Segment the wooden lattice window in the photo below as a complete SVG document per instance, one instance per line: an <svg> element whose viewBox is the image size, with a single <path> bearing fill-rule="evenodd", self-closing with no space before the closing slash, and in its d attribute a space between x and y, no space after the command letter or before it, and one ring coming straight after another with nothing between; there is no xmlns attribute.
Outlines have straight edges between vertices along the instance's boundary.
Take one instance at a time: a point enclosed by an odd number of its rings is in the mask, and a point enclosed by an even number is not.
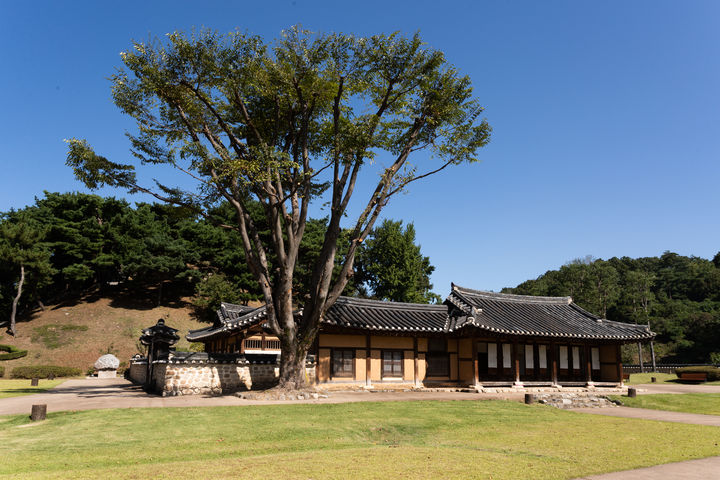
<svg viewBox="0 0 720 480"><path fill-rule="evenodd" d="M332 376L337 377L353 377L354 373L354 350L348 349L333 349L332 354Z"/></svg>
<svg viewBox="0 0 720 480"><path fill-rule="evenodd" d="M393 350L384 350L382 353L382 367L383 377L403 377L403 360L404 356L403 351Z"/></svg>

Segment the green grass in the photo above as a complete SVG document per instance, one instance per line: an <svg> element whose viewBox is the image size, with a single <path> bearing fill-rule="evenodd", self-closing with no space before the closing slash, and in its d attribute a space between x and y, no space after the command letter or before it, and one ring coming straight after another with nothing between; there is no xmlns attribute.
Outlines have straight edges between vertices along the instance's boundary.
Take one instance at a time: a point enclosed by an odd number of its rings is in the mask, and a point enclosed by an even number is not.
<svg viewBox="0 0 720 480"><path fill-rule="evenodd" d="M67 380L64 378L63 379L49 380L39 380L39 385L35 387L30 386L31 381L26 379L0 379L0 399L5 398L40 393L44 392Z"/></svg>
<svg viewBox="0 0 720 480"><path fill-rule="evenodd" d="M84 325L62 324L50 324L34 328L31 340L34 344L42 342L47 349L56 349L73 343L75 332L88 330L88 326Z"/></svg>
<svg viewBox="0 0 720 480"><path fill-rule="evenodd" d="M675 374L661 373L631 373L630 376L630 380L625 382L625 384L630 385L647 384L651 383L651 377L656 377L658 383L676 383L677 377Z"/></svg>
<svg viewBox="0 0 720 480"><path fill-rule="evenodd" d="M651 377L656 377L658 383L671 383L675 384L679 383L678 378L675 374L661 373L632 373L630 376L630 380L625 382L626 385L651 384ZM716 381L712 382L705 382L700 385L720 385L720 381Z"/></svg>
<svg viewBox="0 0 720 480"><path fill-rule="evenodd" d="M46 421L32 425L26 415L0 417L0 478L187 478L256 478L369 479L373 478L442 479L491 478L495 479L563 479L720 454L720 429L713 427L617 418L557 410L547 406L495 401L403 402L188 408L125 409L51 413Z"/></svg>
<svg viewBox="0 0 720 480"><path fill-rule="evenodd" d="M625 406L658 410L716 415L720 415L720 394L704 393L689 393L687 394L655 394L641 395L634 398L614 396L613 398L621 401Z"/></svg>

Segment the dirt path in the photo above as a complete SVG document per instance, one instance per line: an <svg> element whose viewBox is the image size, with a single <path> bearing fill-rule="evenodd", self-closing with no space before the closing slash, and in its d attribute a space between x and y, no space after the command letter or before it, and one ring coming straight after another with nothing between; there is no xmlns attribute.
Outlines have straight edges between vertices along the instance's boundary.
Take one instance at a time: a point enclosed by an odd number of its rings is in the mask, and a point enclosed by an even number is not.
<svg viewBox="0 0 720 480"><path fill-rule="evenodd" d="M710 457L708 458L660 465L644 468L583 477L576 480L666 480L672 479L695 480L711 480L720 478L720 457Z"/></svg>
<svg viewBox="0 0 720 480"><path fill-rule="evenodd" d="M583 413L629 418L651 420L691 424L715 426L720 427L720 416L716 415L695 414L691 413L676 412L629 407L618 407L616 408L575 408L570 410Z"/></svg>
<svg viewBox="0 0 720 480"><path fill-rule="evenodd" d="M501 399L520 401L525 397L523 393L486 394L451 392L334 392L326 399L295 401L261 401L241 399L231 395L218 397L200 395L167 397L147 394L139 387L123 379L83 379L81 380L70 380L44 393L0 399L0 415L30 413L32 404L46 404L49 412L68 410L81 410L123 408L166 407L239 406L296 403L338 403L368 401L452 400L478 400Z"/></svg>
<svg viewBox="0 0 720 480"><path fill-rule="evenodd" d="M661 383L648 383L650 384L631 385L631 387L635 387L639 394L675 394L698 393L720 393L720 385L685 384Z"/></svg>

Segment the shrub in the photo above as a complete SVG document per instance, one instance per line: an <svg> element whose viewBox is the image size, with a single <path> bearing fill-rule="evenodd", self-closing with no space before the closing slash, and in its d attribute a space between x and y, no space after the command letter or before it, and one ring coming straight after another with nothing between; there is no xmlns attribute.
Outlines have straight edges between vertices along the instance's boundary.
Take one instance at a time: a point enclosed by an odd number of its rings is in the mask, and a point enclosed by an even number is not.
<svg viewBox="0 0 720 480"><path fill-rule="evenodd" d="M689 367L680 367L675 370L676 375L680 376L681 373L707 373L707 381L716 381L720 380L720 368L711 366L693 366Z"/></svg>
<svg viewBox="0 0 720 480"><path fill-rule="evenodd" d="M40 366L31 366L17 367L12 370L11 375L12 378L20 378L24 379L39 378L46 378L50 376L59 377L65 377L78 376L82 375L82 371L78 368L59 366L38 365Z"/></svg>
<svg viewBox="0 0 720 480"><path fill-rule="evenodd" d="M10 360L20 358L26 356L28 352L27 350L22 350L10 345L6 345L0 344L0 352L8 352L6 353L0 353L0 360Z"/></svg>

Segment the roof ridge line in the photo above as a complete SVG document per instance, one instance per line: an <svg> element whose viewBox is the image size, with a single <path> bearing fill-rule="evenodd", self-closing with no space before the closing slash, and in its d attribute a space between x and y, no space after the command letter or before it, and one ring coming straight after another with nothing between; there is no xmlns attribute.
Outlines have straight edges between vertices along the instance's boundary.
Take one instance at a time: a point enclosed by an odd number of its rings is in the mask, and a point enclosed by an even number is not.
<svg viewBox="0 0 720 480"><path fill-rule="evenodd" d="M554 296L546 296L524 295L478 290L467 288L451 283L452 293L463 293L501 300L514 301L520 301L534 303L573 304L573 299L569 296L562 296L558 297Z"/></svg>

